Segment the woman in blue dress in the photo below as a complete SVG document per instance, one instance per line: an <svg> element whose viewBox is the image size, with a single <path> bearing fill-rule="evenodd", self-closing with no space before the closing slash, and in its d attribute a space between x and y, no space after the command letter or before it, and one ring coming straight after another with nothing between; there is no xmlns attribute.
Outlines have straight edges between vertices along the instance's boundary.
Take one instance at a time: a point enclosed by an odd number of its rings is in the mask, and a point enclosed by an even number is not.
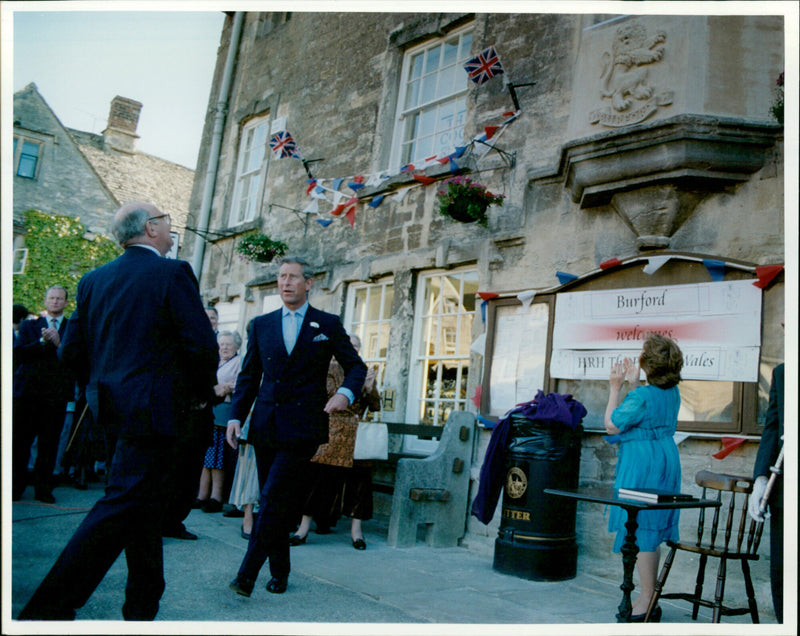
<svg viewBox="0 0 800 636"><path fill-rule="evenodd" d="M673 340L658 334L648 334L637 364L632 359L613 365L610 376L610 393L604 419L609 443L619 443L615 482L614 488L655 488L669 491L680 492L681 470L678 450L673 438L676 431L680 399L678 387L683 361L682 353ZM638 525L636 539L639 550L637 561L640 583L640 595L633 605L631 620L642 622L655 587L659 557L659 545L666 540L678 540L679 510L674 510L641 511L637 517ZM622 508L612 505L609 520L609 531L617 533L613 548L613 552L620 552L624 538L627 515ZM634 389L621 401L624 381L639 384L640 369L646 374L647 384ZM662 612L658 606L651 616L651 621L659 621Z"/></svg>

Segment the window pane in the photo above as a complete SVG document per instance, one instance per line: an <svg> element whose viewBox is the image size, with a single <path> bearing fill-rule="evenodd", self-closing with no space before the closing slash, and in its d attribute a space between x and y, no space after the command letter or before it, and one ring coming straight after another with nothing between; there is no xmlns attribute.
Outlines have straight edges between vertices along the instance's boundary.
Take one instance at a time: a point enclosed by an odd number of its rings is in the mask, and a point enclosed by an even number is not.
<svg viewBox="0 0 800 636"><path fill-rule="evenodd" d="M452 93L455 89L456 77L456 73L459 69L453 66L452 66L443 70L439 77L439 85L437 93L437 97L443 97ZM460 69L462 73L464 73L463 69Z"/></svg>
<svg viewBox="0 0 800 636"><path fill-rule="evenodd" d="M418 53L411 58L410 68L409 73L409 80L418 79L420 78L422 74L424 58L422 53Z"/></svg>
<svg viewBox="0 0 800 636"><path fill-rule="evenodd" d="M419 96L420 82L421 81L417 80L410 83L407 88L406 101L405 108L411 108L415 106L419 103Z"/></svg>
<svg viewBox="0 0 800 636"><path fill-rule="evenodd" d="M427 51L425 58L426 58L425 67L425 74L431 74L439 68L439 64L441 52L441 46L435 46Z"/></svg>
<svg viewBox="0 0 800 636"><path fill-rule="evenodd" d="M36 165L36 159L25 155L21 155L19 161L17 175L22 177L31 178L35 177Z"/></svg>
<svg viewBox="0 0 800 636"><path fill-rule="evenodd" d="M423 78L422 83L421 95L418 103L423 104L432 101L436 96L436 91L437 75L428 75Z"/></svg>
<svg viewBox="0 0 800 636"><path fill-rule="evenodd" d="M419 128L416 135L419 137L429 136L433 134L435 130L436 120L436 113L434 109L429 111L424 111L419 118Z"/></svg>
<svg viewBox="0 0 800 636"><path fill-rule="evenodd" d="M454 38L443 44L442 66L445 67L456 63L458 56L458 38Z"/></svg>
<svg viewBox="0 0 800 636"><path fill-rule="evenodd" d="M385 288L385 292L383 296L383 304L382 317L389 319L392 314L393 297L394 295L393 290L393 286L389 286Z"/></svg>
<svg viewBox="0 0 800 636"><path fill-rule="evenodd" d="M692 422L730 422L733 417L733 396L734 382L714 382L694 380L683 380L678 385L681 397L681 405L678 417L679 421Z"/></svg>

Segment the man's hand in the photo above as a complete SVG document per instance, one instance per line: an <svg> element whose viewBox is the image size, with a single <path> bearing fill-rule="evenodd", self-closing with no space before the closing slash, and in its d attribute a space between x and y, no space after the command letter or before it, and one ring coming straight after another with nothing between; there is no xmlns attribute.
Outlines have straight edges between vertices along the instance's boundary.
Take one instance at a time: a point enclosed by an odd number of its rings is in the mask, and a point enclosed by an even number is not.
<svg viewBox="0 0 800 636"><path fill-rule="evenodd" d="M335 393L328 401L324 409L326 413L330 414L334 412L345 410L350 404L348 397L341 393Z"/></svg>
<svg viewBox="0 0 800 636"><path fill-rule="evenodd" d="M227 425L226 434L226 438L230 446L234 449L238 449L239 443L239 438L241 434L241 423L237 420L230 420Z"/></svg>
<svg viewBox="0 0 800 636"><path fill-rule="evenodd" d="M41 330L41 339L45 342L50 342L57 348L60 344L60 336L58 330L51 326Z"/></svg>
<svg viewBox="0 0 800 636"><path fill-rule="evenodd" d="M762 475L756 478L748 504L748 514L756 521L762 521L770 516L768 513L763 517L760 510L760 503L765 492L768 481L767 477Z"/></svg>

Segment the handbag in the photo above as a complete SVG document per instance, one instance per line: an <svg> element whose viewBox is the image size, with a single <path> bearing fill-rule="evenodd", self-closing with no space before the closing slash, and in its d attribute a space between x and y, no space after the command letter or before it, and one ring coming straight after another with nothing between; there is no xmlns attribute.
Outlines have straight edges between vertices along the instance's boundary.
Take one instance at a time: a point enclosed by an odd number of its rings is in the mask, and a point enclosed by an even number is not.
<svg viewBox="0 0 800 636"><path fill-rule="evenodd" d="M358 426L355 443L353 458L355 460L371 460L373 459L384 460L388 459L388 429L385 423L368 421L361 421Z"/></svg>

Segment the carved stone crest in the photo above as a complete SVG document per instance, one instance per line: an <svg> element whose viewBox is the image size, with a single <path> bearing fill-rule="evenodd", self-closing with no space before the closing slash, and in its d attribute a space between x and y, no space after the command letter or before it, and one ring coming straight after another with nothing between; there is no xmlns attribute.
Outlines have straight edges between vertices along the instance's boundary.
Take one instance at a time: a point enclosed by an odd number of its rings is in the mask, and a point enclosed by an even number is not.
<svg viewBox="0 0 800 636"><path fill-rule="evenodd" d="M656 93L654 87L648 84L648 65L659 62L664 56L665 49L663 44L666 40L666 32L659 31L649 37L644 25L633 22L620 27L615 33L611 51L604 52L601 59L602 65L600 99L610 101L610 106L594 110L589 113L589 123L615 127L625 126L643 121L655 112L658 108L672 103L673 94L670 90Z"/></svg>

